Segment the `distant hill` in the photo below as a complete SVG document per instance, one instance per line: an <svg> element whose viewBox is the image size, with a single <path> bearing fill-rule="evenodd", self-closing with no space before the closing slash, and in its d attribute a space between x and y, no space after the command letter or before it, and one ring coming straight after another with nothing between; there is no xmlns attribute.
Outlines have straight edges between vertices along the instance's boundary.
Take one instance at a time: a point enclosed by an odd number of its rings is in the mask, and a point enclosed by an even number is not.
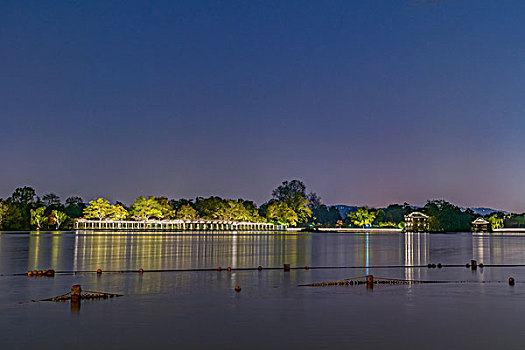
<svg viewBox="0 0 525 350"><path fill-rule="evenodd" d="M494 213L501 212L507 213L509 212L494 209L490 208L485 208L479 207L481 208L470 208L474 213L480 215L484 216L486 215L490 215ZM463 211L463 208L462 209Z"/></svg>

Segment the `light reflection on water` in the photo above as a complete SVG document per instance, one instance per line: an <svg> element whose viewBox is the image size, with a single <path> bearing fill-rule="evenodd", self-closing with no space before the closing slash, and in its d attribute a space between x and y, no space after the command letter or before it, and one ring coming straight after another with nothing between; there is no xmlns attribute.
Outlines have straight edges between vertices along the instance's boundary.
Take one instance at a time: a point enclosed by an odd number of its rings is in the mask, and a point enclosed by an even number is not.
<svg viewBox="0 0 525 350"><path fill-rule="evenodd" d="M0 307L3 317L0 323L10 330L0 342L1 348L42 348L72 346L81 350L100 346L107 348L149 348L148 337L154 337L158 348L257 348L302 346L308 348L347 348L351 345L367 348L403 344L403 348L445 348L452 344L469 348L493 348L499 346L501 337L505 337L505 348L520 348L524 340L519 326L525 319L525 291L520 281L525 281L525 268L486 268L475 271L464 268L429 269L425 268L373 268L388 265L464 264L472 259L488 264L525 264L525 236L510 236L459 234L315 234L273 235L117 234L95 233L79 234L65 233L0 234L0 274L19 273L34 269L53 268L57 270L157 270L228 267L281 267L284 262L296 266L359 266L346 269L293 270L287 273L281 270L144 273L118 273L59 275L54 278L31 278L20 276L0 276ZM363 275L369 273L382 277L431 280L470 281L475 283L429 285L377 286L371 291L356 287L314 288L296 287L301 283L325 281ZM81 309L74 317L69 313L69 305L25 302L31 300L62 294L77 282L90 289L123 293L125 297L112 300L83 302ZM28 339L25 335L27 328L41 328L42 332ZM514 288L503 283L511 274L519 281ZM127 338L114 339L114 332L130 334ZM238 283L244 287L238 295L232 289ZM145 340L139 336L140 332L149 332ZM57 332L56 327L63 327L67 334ZM476 327L465 327L474 321ZM412 347L404 341L412 339Z"/></svg>

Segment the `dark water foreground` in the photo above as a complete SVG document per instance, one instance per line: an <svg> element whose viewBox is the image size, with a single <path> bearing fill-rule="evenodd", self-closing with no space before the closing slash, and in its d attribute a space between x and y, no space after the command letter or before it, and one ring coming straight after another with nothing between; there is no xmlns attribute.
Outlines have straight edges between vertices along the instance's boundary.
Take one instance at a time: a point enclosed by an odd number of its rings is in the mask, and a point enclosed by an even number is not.
<svg viewBox="0 0 525 350"><path fill-rule="evenodd" d="M196 268L278 266L288 262L292 266L360 266L438 264L464 264L472 259L488 264L525 264L525 236L473 236L469 234L311 234L289 235L150 235L7 234L0 234L0 281L0 349L228 349L309 348L472 349L525 349L525 267L487 267L473 271L464 267L435 269L421 268L292 270L182 272L151 273L58 275L53 278L4 275L35 269L77 270L176 269ZM332 280L363 275L369 273L381 277L428 280L466 281L470 283L379 285L368 291L364 286L332 287L297 287L298 284ZM81 301L80 311L71 311L69 303L30 302L66 293L73 284L81 284L86 289L125 294L115 299ZM518 281L513 288L506 283L511 275ZM243 287L241 294L232 290L237 283Z"/></svg>

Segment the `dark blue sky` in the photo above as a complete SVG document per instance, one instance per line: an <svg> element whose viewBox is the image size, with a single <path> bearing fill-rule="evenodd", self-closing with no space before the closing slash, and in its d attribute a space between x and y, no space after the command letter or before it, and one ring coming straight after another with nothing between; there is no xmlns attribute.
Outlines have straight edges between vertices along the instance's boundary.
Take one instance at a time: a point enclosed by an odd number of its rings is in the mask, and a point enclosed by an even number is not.
<svg viewBox="0 0 525 350"><path fill-rule="evenodd" d="M427 199L442 198L464 206L480 205L525 212L525 1L450 1L186 1L1 1L0 6L0 197L7 197L17 186L32 185L39 193L54 192L61 196L80 195L86 200L99 196L130 203L139 195L166 195L171 198L217 195L255 200L259 204L268 199L272 189L285 179L300 178L328 204L385 205L392 202L424 204Z"/></svg>

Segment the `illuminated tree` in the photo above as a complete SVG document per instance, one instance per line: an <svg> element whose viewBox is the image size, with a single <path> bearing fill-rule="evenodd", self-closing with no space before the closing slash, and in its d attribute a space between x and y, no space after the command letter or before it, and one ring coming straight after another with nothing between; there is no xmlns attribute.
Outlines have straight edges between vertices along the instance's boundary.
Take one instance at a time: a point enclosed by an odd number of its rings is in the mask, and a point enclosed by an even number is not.
<svg viewBox="0 0 525 350"><path fill-rule="evenodd" d="M103 198L97 198L97 199L90 201L84 210L83 209L84 218L89 219L96 219L101 220L105 219L111 215L112 207L109 201Z"/></svg>
<svg viewBox="0 0 525 350"><path fill-rule="evenodd" d="M0 228L1 226L3 221L6 215L8 210L8 206L5 204L1 202L0 203Z"/></svg>
<svg viewBox="0 0 525 350"><path fill-rule="evenodd" d="M496 213L486 218L487 221L490 222L492 230L493 229L498 229L503 227L504 226L504 222L503 218L498 217L498 216Z"/></svg>
<svg viewBox="0 0 525 350"><path fill-rule="evenodd" d="M265 215L268 220L280 224L284 224L292 226L296 226L299 220L297 213L285 203L277 201L273 201L267 205L265 209Z"/></svg>
<svg viewBox="0 0 525 350"><path fill-rule="evenodd" d="M31 224L32 225L36 226L36 228L38 231L47 220L48 218L44 213L46 208L42 206L36 209L32 209L30 210L31 222L30 220Z"/></svg>
<svg viewBox="0 0 525 350"><path fill-rule="evenodd" d="M285 181L272 192L273 200L287 204L288 208L292 209L296 214L298 223L307 222L312 215L312 211L309 205L310 203L306 197L306 187L302 181L298 180L293 180L291 181ZM309 197L314 199L315 203L312 205L317 205L320 199L316 194L310 193Z"/></svg>
<svg viewBox="0 0 525 350"><path fill-rule="evenodd" d="M97 198L97 199L90 201L86 207L83 211L84 215L84 218L88 219L109 220L120 220L124 219L128 216L128 212L120 205L111 205L109 201L103 198Z"/></svg>
<svg viewBox="0 0 525 350"><path fill-rule="evenodd" d="M175 215L175 211L169 202L168 198L163 196L159 197L155 197L155 201L159 204L159 208L161 211L163 220L164 219L172 219Z"/></svg>
<svg viewBox="0 0 525 350"><path fill-rule="evenodd" d="M369 210L368 207L360 207L355 211L348 214L348 217L354 225L361 227L367 227L371 226L376 216L376 212L374 211Z"/></svg>
<svg viewBox="0 0 525 350"><path fill-rule="evenodd" d="M110 219L113 220L123 220L127 218L129 214L128 212L123 206L119 205L112 205L111 211L110 214Z"/></svg>
<svg viewBox="0 0 525 350"><path fill-rule="evenodd" d="M59 229L61 224L65 222L68 218L68 215L65 213L57 210L53 210L52 213L56 227L57 231Z"/></svg>
<svg viewBox="0 0 525 350"><path fill-rule="evenodd" d="M198 213L191 205L187 204L183 205L182 205L176 213L175 217L178 219L189 220L194 220L198 218L199 217Z"/></svg>
<svg viewBox="0 0 525 350"><path fill-rule="evenodd" d="M141 196L136 199L134 204L130 208L130 214L134 219L139 220L148 220L152 218L162 219L164 215L163 214L162 207L159 203L153 196L149 196L147 199Z"/></svg>

